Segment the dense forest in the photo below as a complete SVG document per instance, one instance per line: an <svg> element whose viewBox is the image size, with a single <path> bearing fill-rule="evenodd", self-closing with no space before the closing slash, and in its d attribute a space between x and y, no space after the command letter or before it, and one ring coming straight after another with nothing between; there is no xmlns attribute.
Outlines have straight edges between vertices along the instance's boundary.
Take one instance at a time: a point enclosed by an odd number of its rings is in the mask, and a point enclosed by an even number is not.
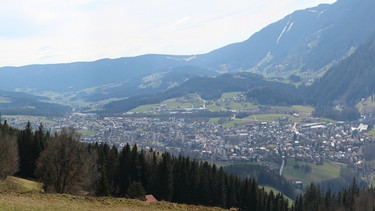
<svg viewBox="0 0 375 211"><path fill-rule="evenodd" d="M259 185L272 187L280 191L287 196L292 199L296 198L298 193L294 186L286 179L278 174L280 172L275 172L266 166L254 164L234 164L236 165L231 165L224 167L224 171L228 173L238 176L243 179L251 177L255 179Z"/></svg>
<svg viewBox="0 0 375 211"><path fill-rule="evenodd" d="M336 65L331 68L309 88L310 93L315 99L319 100L319 103L323 105L332 104L334 100L346 105L353 106L361 100L361 98L366 98L373 95L375 91L375 85L373 82L375 75L375 62L374 58L375 52L375 34L370 38L349 57L341 61Z"/></svg>
<svg viewBox="0 0 375 211"><path fill-rule="evenodd" d="M258 186L257 180L263 181L272 173L264 171L259 167L253 166L254 173L250 176L235 176L229 173L236 170L228 168L228 172L222 168L204 161L200 161L181 156L174 156L167 152L162 153L151 150L140 149L135 145L131 147L127 144L121 150L104 143L86 144L80 142L80 136L72 127L64 128L59 132L52 135L45 131L42 124L37 130L33 131L29 122L23 130L14 129L4 121L0 126L0 175L2 180L9 175L15 175L23 178L34 179L43 183L44 191L52 193L64 193L85 195L135 198L144 200L146 194L152 194L159 200L190 204L194 204L227 208L236 207L241 210L372 210L375 206L375 188L360 187L354 178L350 186L337 192L323 191L318 184L312 184L306 188L305 193L296 197L295 203L291 204L281 193L268 192ZM288 189L288 185L281 179L273 178L280 186Z"/></svg>

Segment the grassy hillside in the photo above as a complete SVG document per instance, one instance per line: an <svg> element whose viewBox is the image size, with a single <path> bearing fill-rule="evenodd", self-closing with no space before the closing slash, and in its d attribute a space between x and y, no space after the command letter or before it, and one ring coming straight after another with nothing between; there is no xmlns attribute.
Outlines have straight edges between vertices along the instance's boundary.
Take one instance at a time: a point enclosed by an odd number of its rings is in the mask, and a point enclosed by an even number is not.
<svg viewBox="0 0 375 211"><path fill-rule="evenodd" d="M192 211L205 210L209 211L224 210L219 208L206 207L172 203L166 202L160 202L150 203L143 201L121 198L101 197L76 196L65 194L47 194L42 192L41 184L28 180L13 177L9 177L3 181L0 181L0 204L1 210L121 210L144 211L163 210Z"/></svg>
<svg viewBox="0 0 375 211"><path fill-rule="evenodd" d="M345 166L341 164L336 163L327 161L325 161L323 165L318 165L310 163L302 162L303 161L298 162L300 166L301 165L305 165L307 164L311 166L312 168L311 172L307 173L303 172L302 170L296 169L292 166L296 163L293 159L288 159L287 165L285 167L283 171L283 176L288 179L294 179L302 181L302 182L304 186L308 185L312 182L323 182L321 181L337 178L340 176L340 169Z"/></svg>
<svg viewBox="0 0 375 211"><path fill-rule="evenodd" d="M264 186L260 188L264 188L265 191L269 193L269 192L273 191L273 192L275 195L280 193L283 194L283 193L276 189L272 187L268 186ZM289 207L294 204L294 200L293 200L290 198L286 196L283 196L287 198L289 205Z"/></svg>
<svg viewBox="0 0 375 211"><path fill-rule="evenodd" d="M198 210L222 210L224 209L188 205L163 202L150 203L142 201L121 198L89 197L54 194L46 194L31 192L22 193L12 192L2 192L0 195L0 206L2 210L121 210L144 211L151 210L149 211L158 210L187 210L191 211Z"/></svg>

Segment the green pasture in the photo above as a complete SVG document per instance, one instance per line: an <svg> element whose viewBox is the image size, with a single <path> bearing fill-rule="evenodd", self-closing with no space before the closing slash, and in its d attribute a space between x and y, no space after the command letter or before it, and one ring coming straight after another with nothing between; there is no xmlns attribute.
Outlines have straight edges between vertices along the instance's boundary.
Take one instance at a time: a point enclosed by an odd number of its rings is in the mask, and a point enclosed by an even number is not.
<svg viewBox="0 0 375 211"><path fill-rule="evenodd" d="M153 109L157 108L161 105L159 104L146 104L148 105L143 105L139 106L136 108L131 110L131 112L149 112Z"/></svg>
<svg viewBox="0 0 375 211"><path fill-rule="evenodd" d="M77 132L82 135L89 136L95 136L96 135L96 131L90 130L78 130Z"/></svg>
<svg viewBox="0 0 375 211"><path fill-rule="evenodd" d="M225 92L220 96L222 97L218 100L222 100L227 98L231 98L236 96L242 93L240 92Z"/></svg>
<svg viewBox="0 0 375 211"><path fill-rule="evenodd" d="M294 106L293 104L292 109L298 112L299 113L312 113L314 110L314 108L309 106L295 105Z"/></svg>
<svg viewBox="0 0 375 211"><path fill-rule="evenodd" d="M8 99L8 98L0 96L0 103L10 103L13 102Z"/></svg>
<svg viewBox="0 0 375 211"><path fill-rule="evenodd" d="M371 129L371 130L367 132L367 135L371 136L375 136L375 128Z"/></svg>
<svg viewBox="0 0 375 211"><path fill-rule="evenodd" d="M275 194L274 195L280 194L279 193L283 194L286 199L288 200L289 204L290 207L293 203L294 205L294 201L290 198L286 196L280 191L272 187L268 186L260 186L260 188L262 188L268 193L272 192L271 191Z"/></svg>
<svg viewBox="0 0 375 211"><path fill-rule="evenodd" d="M309 163L300 161L296 162L300 165L304 165L309 164L312 168L312 169L310 173L305 173L300 169L296 169L292 166L296 163L293 158L289 158L291 159L288 159L287 163L283 170L283 176L289 180L294 179L302 181L302 182L304 186L308 185L312 182L323 182L321 181L337 178L340 176L340 169L346 165L342 164L341 164L328 161L324 161L324 165L317 165L313 163Z"/></svg>

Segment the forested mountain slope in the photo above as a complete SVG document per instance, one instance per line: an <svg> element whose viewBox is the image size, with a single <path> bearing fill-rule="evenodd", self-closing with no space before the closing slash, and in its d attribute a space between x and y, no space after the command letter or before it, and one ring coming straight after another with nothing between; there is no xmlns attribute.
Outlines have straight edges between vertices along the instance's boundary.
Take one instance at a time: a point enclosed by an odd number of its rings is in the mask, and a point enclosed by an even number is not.
<svg viewBox="0 0 375 211"><path fill-rule="evenodd" d="M375 36L374 36L355 51L352 55L331 68L322 78L315 82L309 90L312 96L317 99L322 103L330 104L334 101L337 101L343 104L352 106L359 102L362 98L366 98L373 95L375 92L375 85L374 81L375 75Z"/></svg>

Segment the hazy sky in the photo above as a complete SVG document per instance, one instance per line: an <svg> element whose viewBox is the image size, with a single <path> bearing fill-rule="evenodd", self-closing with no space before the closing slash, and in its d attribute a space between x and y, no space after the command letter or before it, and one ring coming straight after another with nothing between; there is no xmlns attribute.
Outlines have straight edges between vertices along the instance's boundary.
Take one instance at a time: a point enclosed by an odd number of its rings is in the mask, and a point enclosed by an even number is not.
<svg viewBox="0 0 375 211"><path fill-rule="evenodd" d="M332 3L337 0L43 0L0 0L0 66L17 66L31 64L59 63L77 61L90 61L102 58L114 58L140 55L149 53L168 54L196 54L205 53L228 44L245 40L265 26L282 18L295 10L316 6L321 3Z"/></svg>

